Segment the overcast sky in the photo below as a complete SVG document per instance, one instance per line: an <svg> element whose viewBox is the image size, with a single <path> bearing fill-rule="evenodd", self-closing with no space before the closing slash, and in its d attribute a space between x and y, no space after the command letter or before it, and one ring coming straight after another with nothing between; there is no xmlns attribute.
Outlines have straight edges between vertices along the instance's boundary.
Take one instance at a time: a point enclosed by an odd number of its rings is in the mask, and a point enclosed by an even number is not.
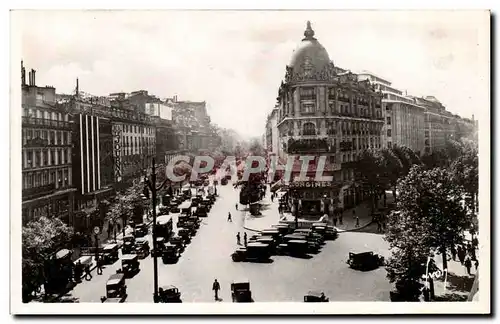
<svg viewBox="0 0 500 324"><path fill-rule="evenodd" d="M235 129L243 135L263 135L266 115L274 106L278 88L294 49L302 39L307 19L311 21L316 37L327 50L335 65L357 72L368 70L392 82L395 87L416 96L433 95L452 112L467 117L489 110L489 17L483 12L453 12L311 11L243 11L237 12L195 11L73 11L32 11L15 14L22 29L18 35L22 38L22 55L27 69L37 69L37 85L55 85L57 93L69 93L74 90L76 77L80 79L80 90L101 96L120 91L129 92L142 89L160 97L178 96L179 100L207 101L209 114L215 124Z"/></svg>

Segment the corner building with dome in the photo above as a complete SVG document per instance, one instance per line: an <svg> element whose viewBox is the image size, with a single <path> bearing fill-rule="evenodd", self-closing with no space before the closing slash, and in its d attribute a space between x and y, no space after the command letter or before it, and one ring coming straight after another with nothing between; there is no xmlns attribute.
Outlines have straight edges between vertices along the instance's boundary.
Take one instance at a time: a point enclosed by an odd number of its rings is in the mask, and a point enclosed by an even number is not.
<svg viewBox="0 0 500 324"><path fill-rule="evenodd" d="M363 188L357 187L354 181L353 163L364 148L381 148L381 133L384 122L382 111L382 93L375 90L368 80L359 82L357 75L334 65L325 49L316 38L310 23L308 21L304 37L292 55L289 65L286 66L285 77L280 86L277 101L277 125L279 136L279 147L278 154L281 161L285 163L290 155L295 156L312 155L316 157L326 156L326 163L323 174L333 176L333 182L319 184L314 182L316 160L310 163L310 167L307 175L308 181L293 180L300 171L300 162L297 162L292 171L292 179L288 184L290 200L293 209L298 208L303 216L330 213L336 208L349 208L358 204L364 198Z"/></svg>

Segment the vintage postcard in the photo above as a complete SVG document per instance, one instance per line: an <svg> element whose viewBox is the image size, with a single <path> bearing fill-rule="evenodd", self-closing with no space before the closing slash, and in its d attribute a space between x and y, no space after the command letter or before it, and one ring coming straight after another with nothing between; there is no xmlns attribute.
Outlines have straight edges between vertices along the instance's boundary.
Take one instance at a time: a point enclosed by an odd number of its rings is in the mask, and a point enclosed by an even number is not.
<svg viewBox="0 0 500 324"><path fill-rule="evenodd" d="M82 10L78 11L12 10L11 15L11 255L11 313L16 314L427 314L431 313L490 314L490 11L463 11L308 11L154 10L146 11Z"/></svg>

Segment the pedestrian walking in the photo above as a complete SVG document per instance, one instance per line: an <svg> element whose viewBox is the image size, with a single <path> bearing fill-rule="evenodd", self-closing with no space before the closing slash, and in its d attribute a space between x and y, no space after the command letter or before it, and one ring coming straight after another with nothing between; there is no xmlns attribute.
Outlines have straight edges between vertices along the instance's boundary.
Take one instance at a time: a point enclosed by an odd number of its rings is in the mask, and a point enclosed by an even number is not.
<svg viewBox="0 0 500 324"><path fill-rule="evenodd" d="M231 214L229 211L227 221L230 222L232 222L232 219Z"/></svg>
<svg viewBox="0 0 500 324"><path fill-rule="evenodd" d="M479 263L477 259L476 258L474 265L475 265L475 269L477 272L478 268Z"/></svg>
<svg viewBox="0 0 500 324"><path fill-rule="evenodd" d="M273 203L274 199L274 194L275 193L271 194L271 200Z"/></svg>
<svg viewBox="0 0 500 324"><path fill-rule="evenodd" d="M472 265L471 259L467 256L467 258L465 260L464 264L467 270L468 275L471 275L471 272L470 272Z"/></svg>
<svg viewBox="0 0 500 324"><path fill-rule="evenodd" d="M377 220L377 232L380 232L378 233L382 232L382 224L380 220Z"/></svg>
<svg viewBox="0 0 500 324"><path fill-rule="evenodd" d="M478 241L477 237L474 237L472 240L472 246L475 250L478 246Z"/></svg>
<svg viewBox="0 0 500 324"><path fill-rule="evenodd" d="M453 243L451 247L451 252L453 261L456 261L457 252Z"/></svg>
<svg viewBox="0 0 500 324"><path fill-rule="evenodd" d="M241 245L240 236L240 232L238 232L236 236L238 246L239 245Z"/></svg>
<svg viewBox="0 0 500 324"><path fill-rule="evenodd" d="M218 279L215 279L213 284L212 289L214 291L214 295L215 301L218 301L219 300L218 293L220 289L220 285L218 281L216 280Z"/></svg>
<svg viewBox="0 0 500 324"><path fill-rule="evenodd" d="M462 246L458 246L458 250L457 252L459 260L462 265L464 265L465 255L466 254L463 247Z"/></svg>
<svg viewBox="0 0 500 324"><path fill-rule="evenodd" d="M102 257L98 257L96 261L97 271L96 269L97 275L102 275L103 271L103 259Z"/></svg>
<svg viewBox="0 0 500 324"><path fill-rule="evenodd" d="M238 203L235 204L235 209L238 210Z"/></svg>
<svg viewBox="0 0 500 324"><path fill-rule="evenodd" d="M334 217L333 220L334 225L336 228L337 224L337 217Z"/></svg>
<svg viewBox="0 0 500 324"><path fill-rule="evenodd" d="M357 215L356 217L356 223L355 227L359 227L360 225L359 221L359 217Z"/></svg>
<svg viewBox="0 0 500 324"><path fill-rule="evenodd" d="M90 266L86 266L85 269L85 280L90 281L92 278L92 276L90 272Z"/></svg>
<svg viewBox="0 0 500 324"><path fill-rule="evenodd" d="M343 214L342 209L338 209L339 217L339 224L342 225L343 225Z"/></svg>
<svg viewBox="0 0 500 324"><path fill-rule="evenodd" d="M247 245L247 234L245 231L244 236L244 244L246 248Z"/></svg>

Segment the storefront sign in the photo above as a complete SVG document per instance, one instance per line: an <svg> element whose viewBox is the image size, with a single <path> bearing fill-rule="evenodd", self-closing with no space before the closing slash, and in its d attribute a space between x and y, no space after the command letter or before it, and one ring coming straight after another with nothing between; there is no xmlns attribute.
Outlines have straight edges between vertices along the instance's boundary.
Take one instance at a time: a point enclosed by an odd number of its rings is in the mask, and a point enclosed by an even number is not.
<svg viewBox="0 0 500 324"><path fill-rule="evenodd" d="M333 182L328 182L308 181L298 181L296 182L292 182L289 184L289 188L293 189L294 188L331 188L335 186Z"/></svg>

